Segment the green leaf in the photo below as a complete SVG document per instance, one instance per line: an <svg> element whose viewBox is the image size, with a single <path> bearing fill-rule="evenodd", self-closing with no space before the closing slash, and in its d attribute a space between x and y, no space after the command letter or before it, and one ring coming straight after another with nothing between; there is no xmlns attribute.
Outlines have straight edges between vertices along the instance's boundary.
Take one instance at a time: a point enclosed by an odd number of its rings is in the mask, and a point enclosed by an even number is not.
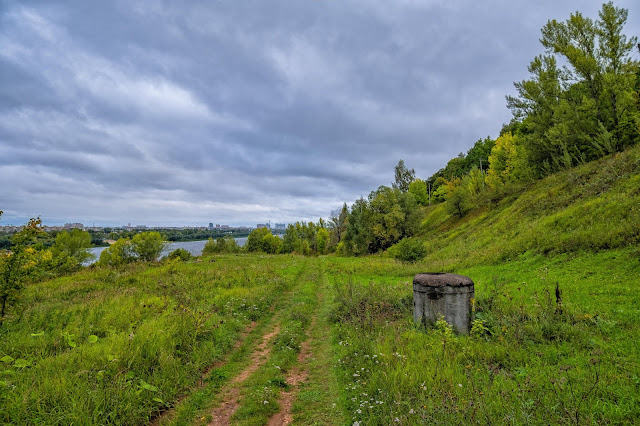
<svg viewBox="0 0 640 426"><path fill-rule="evenodd" d="M153 401L157 402L161 404L164 404L164 401L159 398L153 398Z"/></svg>
<svg viewBox="0 0 640 426"><path fill-rule="evenodd" d="M14 367L19 368L24 368L30 365L30 362L24 359L16 359L13 365Z"/></svg>
<svg viewBox="0 0 640 426"><path fill-rule="evenodd" d="M131 371L130 371L125 374L125 378L126 380L130 380L134 378L135 377L135 373Z"/></svg>
<svg viewBox="0 0 640 426"><path fill-rule="evenodd" d="M8 355L4 356L5 357L0 358L0 362L1 361L5 363L11 363L15 359Z"/></svg>
<svg viewBox="0 0 640 426"><path fill-rule="evenodd" d="M69 334L68 332L64 332L66 333L63 333L63 336L71 348L75 348L76 346L76 344L73 339L74 339L74 334Z"/></svg>
<svg viewBox="0 0 640 426"><path fill-rule="evenodd" d="M98 340L98 336L94 335L90 335L89 337L88 335L88 342L93 344L97 342Z"/></svg>
<svg viewBox="0 0 640 426"><path fill-rule="evenodd" d="M146 390L152 391L153 392L157 392L158 390L158 388L152 385L147 383L143 380L140 380L140 387Z"/></svg>
<svg viewBox="0 0 640 426"><path fill-rule="evenodd" d="M38 333L31 333L31 336L34 337L39 337L44 336L45 332L43 331L42 331Z"/></svg>

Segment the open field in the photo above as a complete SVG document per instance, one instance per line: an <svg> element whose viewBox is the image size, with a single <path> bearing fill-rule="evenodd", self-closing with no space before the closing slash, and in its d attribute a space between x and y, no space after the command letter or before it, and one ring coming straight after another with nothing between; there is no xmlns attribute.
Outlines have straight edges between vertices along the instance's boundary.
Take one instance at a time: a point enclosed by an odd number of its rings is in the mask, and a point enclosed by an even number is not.
<svg viewBox="0 0 640 426"><path fill-rule="evenodd" d="M223 256L165 266L134 265L121 271L93 270L27 287L21 312L2 327L1 421L16 424L116 424L222 424L220 414L232 424L266 424L272 416L291 419L297 424L373 424L438 422L447 423L633 423L640 415L639 296L636 288L640 259L633 248L596 253L579 253L549 257L527 254L497 265L475 265L455 271L472 277L476 283L476 317L484 322L469 336L455 336L445 327L425 331L411 321L413 274L434 269L428 264L405 265L383 257L356 258L277 256ZM556 305L555 284L562 290L562 306Z"/></svg>
<svg viewBox="0 0 640 426"><path fill-rule="evenodd" d="M635 423L640 416L640 249L640 148L634 148L487 199L479 199L477 207L461 219L450 216L442 204L423 208L420 236L429 252L420 264L403 264L383 254L359 258L255 254L223 255L183 262L135 263L118 268L91 267L72 275L26 286L19 305L0 327L0 421L10 424L290 424L421 424L425 423L544 424ZM412 278L417 272L458 272L475 280L474 326L469 336L454 335L444 322L429 330L412 322Z"/></svg>

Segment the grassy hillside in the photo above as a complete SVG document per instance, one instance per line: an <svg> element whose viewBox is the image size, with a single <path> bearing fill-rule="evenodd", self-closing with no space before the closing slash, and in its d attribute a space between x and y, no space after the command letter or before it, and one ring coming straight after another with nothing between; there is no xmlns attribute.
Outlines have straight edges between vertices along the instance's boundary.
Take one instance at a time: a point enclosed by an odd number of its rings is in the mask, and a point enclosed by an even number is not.
<svg viewBox="0 0 640 426"><path fill-rule="evenodd" d="M480 202L480 206L461 219L456 218L447 213L445 204L434 205L426 209L421 236L429 248L428 262L443 269L482 263L494 263L516 258L526 252L551 255L583 251L595 252L599 250L635 246L640 242L640 146L630 150L550 176L527 187L511 187L498 202L487 199Z"/></svg>

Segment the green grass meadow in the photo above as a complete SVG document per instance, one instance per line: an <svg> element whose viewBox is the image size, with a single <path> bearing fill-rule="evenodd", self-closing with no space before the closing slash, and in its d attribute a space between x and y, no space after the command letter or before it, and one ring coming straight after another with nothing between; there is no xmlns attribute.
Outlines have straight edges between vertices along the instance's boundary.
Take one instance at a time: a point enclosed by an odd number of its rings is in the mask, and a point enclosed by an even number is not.
<svg viewBox="0 0 640 426"><path fill-rule="evenodd" d="M551 176L534 184L480 202L476 209L460 220L449 216L442 204L424 208L420 239L429 250L425 260L414 264L401 263L384 254L358 258L281 255L226 255L160 264L132 264L119 269L91 267L72 275L26 286L20 302L0 328L0 422L7 424L146 424L161 416L161 424L207 424L224 388L250 363L251 355L264 332L279 327L265 362L239 387L239 408L231 418L232 424L263 425L280 407L280 397L291 389L286 376L294 367L308 371L308 379L300 388L292 408L294 424L378 425L401 424L637 424L640 412L640 152L637 148ZM417 272L458 272L475 280L474 323L470 335L456 335L444 321L429 329L412 321L412 279ZM308 341L313 354L299 366L298 354L304 341Z"/></svg>
<svg viewBox="0 0 640 426"><path fill-rule="evenodd" d="M476 284L475 317L482 320L482 325L474 328L470 336L455 335L443 324L428 330L414 324L411 319L412 274L422 270L417 266L406 268L382 258L359 263L327 259L327 267L335 279L334 337L342 386L342 403L352 422L363 424L387 424L391 421L407 424L457 424L480 423L551 424L634 423L640 415L640 326L640 297L631 281L640 275L640 261L633 250L618 250L597 254L585 253L551 259L543 256L526 256L501 265L469 267L455 271L473 278ZM560 307L555 295L556 282L562 292Z"/></svg>
<svg viewBox="0 0 640 426"><path fill-rule="evenodd" d="M19 312L3 326L1 344L0 421L15 424L143 424L169 406L199 380L204 370L220 358L232 347L240 332L250 322L270 314L269 307L277 302L278 297L292 286L304 262L289 257L229 256L225 258L157 267L138 264L122 270L86 270L75 275L29 286L24 293Z"/></svg>

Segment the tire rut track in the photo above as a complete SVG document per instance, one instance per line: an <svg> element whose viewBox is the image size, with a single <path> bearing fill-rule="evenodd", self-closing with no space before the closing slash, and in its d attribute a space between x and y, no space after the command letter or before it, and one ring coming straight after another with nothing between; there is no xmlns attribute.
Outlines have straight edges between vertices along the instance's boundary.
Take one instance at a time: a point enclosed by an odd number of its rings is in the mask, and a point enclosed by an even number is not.
<svg viewBox="0 0 640 426"><path fill-rule="evenodd" d="M240 389L240 385L264 364L265 364L271 351L269 344L272 340L280 331L280 327L278 323L273 330L263 336L261 342L256 348L251 357L250 364L239 374L231 381L226 389L222 391L222 400L217 408L212 411L212 420L207 424L210 426L225 426L230 425L230 420L233 415L239 406Z"/></svg>
<svg viewBox="0 0 640 426"><path fill-rule="evenodd" d="M291 386L291 389L283 393L279 401L280 411L269 418L268 426L290 425L293 421L293 417L292 408L300 389L300 387L307 379L309 375L309 369L305 364L313 354L312 346L311 344L313 340L312 335L317 323L318 308L324 301L322 284L320 280L320 285L316 292L317 296L317 301L314 314L311 322L308 328L308 338L302 343L300 353L298 354L296 366L290 370L285 379L287 384Z"/></svg>

